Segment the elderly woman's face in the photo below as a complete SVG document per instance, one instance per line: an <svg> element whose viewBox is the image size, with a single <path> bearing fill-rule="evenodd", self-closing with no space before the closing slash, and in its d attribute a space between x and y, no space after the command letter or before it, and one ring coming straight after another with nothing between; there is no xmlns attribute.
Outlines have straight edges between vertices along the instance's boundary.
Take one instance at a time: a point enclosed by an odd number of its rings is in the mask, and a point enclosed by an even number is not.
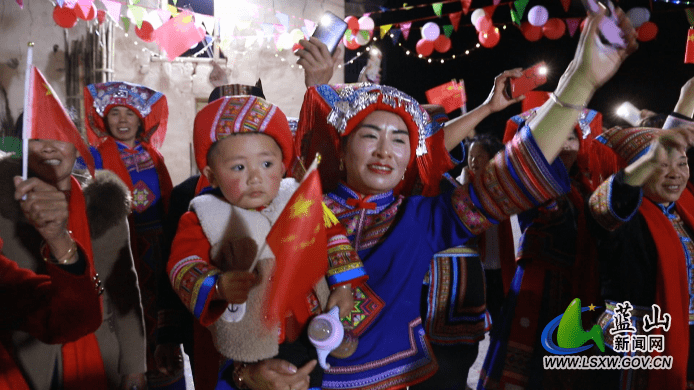
<svg viewBox="0 0 694 390"><path fill-rule="evenodd" d="M28 159L29 169L35 173L37 177L46 182L55 186L61 190L66 190L70 188L70 177L77 155L77 150L73 144L66 142L51 140L35 140L33 139L29 141L29 157Z"/></svg>
<svg viewBox="0 0 694 390"><path fill-rule="evenodd" d="M401 180L406 170L411 154L408 128L401 117L393 113L385 111L374 111L365 118L353 131L348 137L344 153L344 162L347 175L346 180L348 185L362 194L376 194L386 192L395 188Z"/></svg>
<svg viewBox="0 0 694 390"><path fill-rule="evenodd" d="M117 140L131 147L134 147L135 141L140 124L140 120L134 111L124 106L115 106L107 113L107 123L110 134Z"/></svg>
<svg viewBox="0 0 694 390"><path fill-rule="evenodd" d="M643 187L644 195L655 203L666 204L677 201L686 187L687 182L689 178L689 169L686 154L683 152L675 151L671 157L664 161L658 163L658 166L651 175Z"/></svg>

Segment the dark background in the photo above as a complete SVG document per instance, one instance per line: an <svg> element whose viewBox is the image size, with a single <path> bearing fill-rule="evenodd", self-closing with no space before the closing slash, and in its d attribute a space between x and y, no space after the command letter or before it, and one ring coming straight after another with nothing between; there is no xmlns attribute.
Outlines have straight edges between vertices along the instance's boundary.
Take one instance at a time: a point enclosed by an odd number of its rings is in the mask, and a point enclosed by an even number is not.
<svg viewBox="0 0 694 390"><path fill-rule="evenodd" d="M416 43L421 37L419 29L426 21L435 21L441 26L451 23L446 13L448 9L460 10L460 3L446 4L442 17L413 22L408 41L401 37L402 47L393 44L388 36L373 44L383 52L381 82L405 91L421 102L426 102L424 91L454 79L464 79L467 95L467 107L469 111L485 100L492 88L494 77L507 69L530 66L544 59L549 67L548 83L537 89L551 91L555 88L559 78L573 57L580 31L570 38L567 31L561 39L553 41L543 37L537 42L526 41L518 27L511 23L508 3L499 4L492 19L497 26L507 25L498 44L490 49L482 47L471 51L469 55L457 56L474 47L477 42L477 33L470 23L470 15L473 9L490 5L491 1L473 0L469 15L462 17L459 29L451 35L452 49L444 54L433 53L431 58L448 58L455 53L457 58L441 64L433 60L431 64L412 55L405 55L404 47L414 53ZM603 113L605 127L617 124L625 125L614 113L617 106L628 99L637 107L665 113L672 111L678 98L681 86L694 75L694 65L683 63L689 24L683 7L669 4L634 1L622 1L616 4L627 10L634 6L644 6L651 9L651 21L658 25L659 32L654 40L640 43L639 50L628 58L614 77L596 93L589 106ZM431 7L416 7L410 10L379 12L381 6L390 9L403 7L400 1L348 1L345 12L360 17L365 12L371 12L376 25L391 23L435 16ZM484 120L477 128L477 132L492 132L501 138L506 119L521 112L520 104L514 104L503 111ZM541 2L531 0L526 9L523 21L527 20L527 12L532 6L540 4L548 8L550 17L585 17L581 2L574 0L568 12L564 11L559 0ZM351 65L346 65L346 82L356 81L359 72L366 62L365 54ZM408 5L431 4L436 1L407 1ZM345 60L352 58L357 51L346 51ZM460 114L458 110L449 114L454 117Z"/></svg>

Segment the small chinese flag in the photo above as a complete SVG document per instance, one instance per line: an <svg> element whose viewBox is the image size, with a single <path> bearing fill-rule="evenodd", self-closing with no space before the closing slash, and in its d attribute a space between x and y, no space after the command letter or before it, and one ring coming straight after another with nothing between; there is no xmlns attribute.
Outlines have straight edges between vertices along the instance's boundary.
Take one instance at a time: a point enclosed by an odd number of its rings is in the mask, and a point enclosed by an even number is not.
<svg viewBox="0 0 694 390"><path fill-rule="evenodd" d="M686 47L684 63L694 63L694 28L690 28L688 31Z"/></svg>
<svg viewBox="0 0 694 390"><path fill-rule="evenodd" d="M462 107L466 102L466 97L464 85L462 81L460 83L454 80L452 81L428 90L425 93L428 101L432 104L437 104L443 106L446 112L449 113L454 110Z"/></svg>
<svg viewBox="0 0 694 390"><path fill-rule="evenodd" d="M154 31L154 39L161 49L166 50L167 58L171 61L205 39L205 33L202 27L196 27L193 18L193 14L188 11L184 11L165 22L163 25Z"/></svg>
<svg viewBox="0 0 694 390"><path fill-rule="evenodd" d="M268 290L265 307L266 313L266 324L270 326L285 318L286 313L291 311L300 328L306 323L310 314L306 298L316 283L326 275L328 269L326 227L335 222L324 220L324 206L322 202L322 189L316 159L307 171L299 187L288 202L267 236L266 240L276 259L275 272Z"/></svg>
<svg viewBox="0 0 694 390"><path fill-rule="evenodd" d="M72 143L85 161L93 177L94 173L94 162L87 146L76 127L50 85L36 66L30 65L32 69L30 73L29 87L27 91L29 107L25 107L24 114L29 127L23 129L26 139L47 139Z"/></svg>

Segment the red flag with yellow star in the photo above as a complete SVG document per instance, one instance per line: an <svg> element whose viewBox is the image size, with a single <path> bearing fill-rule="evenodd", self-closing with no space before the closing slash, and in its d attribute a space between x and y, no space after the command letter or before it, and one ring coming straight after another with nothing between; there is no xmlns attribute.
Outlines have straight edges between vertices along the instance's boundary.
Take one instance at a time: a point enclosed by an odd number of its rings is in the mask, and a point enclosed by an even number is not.
<svg viewBox="0 0 694 390"><path fill-rule="evenodd" d="M266 309L267 324L270 325L284 319L287 313L291 311L300 327L307 322L310 313L307 297L315 284L326 275L328 268L326 226L324 219L324 207L322 201L322 189L318 172L316 168L318 158L316 158L304 177L299 187L288 202L269 233L266 240L276 258L276 268L268 290Z"/></svg>
<svg viewBox="0 0 694 390"><path fill-rule="evenodd" d="M87 146L73 122L52 88L36 66L31 65L29 86L26 92L29 96L27 101L28 106L24 108L25 122L29 124L28 128L24 128L25 138L30 139L45 139L61 141L71 143L76 146L77 150L85 161L93 177L94 174L94 162Z"/></svg>

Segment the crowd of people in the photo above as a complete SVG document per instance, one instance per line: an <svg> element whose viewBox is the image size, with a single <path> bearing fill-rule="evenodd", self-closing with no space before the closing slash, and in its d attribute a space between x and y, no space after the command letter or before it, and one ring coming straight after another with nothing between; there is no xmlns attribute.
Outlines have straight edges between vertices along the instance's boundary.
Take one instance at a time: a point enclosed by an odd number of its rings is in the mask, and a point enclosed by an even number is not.
<svg viewBox="0 0 694 390"><path fill-rule="evenodd" d="M661 126L603 130L600 113L586 108L594 92L613 76L627 56L637 49L636 33L625 15L617 10L625 48L607 45L598 32L604 12L588 17L572 62L545 103L510 120L502 143L487 134L472 136L475 126L486 117L524 99L505 96L506 80L522 75L519 68L500 73L486 102L468 113L450 121L438 106L422 105L401 90L373 83L328 85L336 58L315 38L302 41L297 60L305 68L307 89L298 122L291 124L280 108L265 99L261 87L216 88L196 117L193 132L195 160L201 173L174 187L159 149L165 140L168 117L167 97L145 86L116 81L86 86L84 113L89 145L42 138L29 140L29 180L22 180L16 158L0 158L0 270L0 295L4 302L0 318L0 389L185 389L181 344L190 358L196 389L304 390L309 389L467 389L468 371L479 353L478 344L491 328L491 339L477 389L684 389L694 387L694 344L688 333L694 324L694 198L686 151L694 142L694 80L683 85L677 106ZM283 316L268 327L267 292L282 257L264 243L318 152L322 157L318 169L322 186L327 262L311 264L322 275ZM541 334L548 323L565 312L575 298L604 308L582 318L586 329L598 325L608 351L587 348L581 355L624 355L613 331L628 300L635 335L645 335L654 304L669 317L662 349L636 351L637 355L672 355L671 369L547 370L542 359L549 354ZM308 320L336 307L349 342L319 365L307 331ZM513 223L522 231L518 251L513 236ZM461 163L464 167L459 178L448 173ZM465 160L452 151L462 143Z"/></svg>

